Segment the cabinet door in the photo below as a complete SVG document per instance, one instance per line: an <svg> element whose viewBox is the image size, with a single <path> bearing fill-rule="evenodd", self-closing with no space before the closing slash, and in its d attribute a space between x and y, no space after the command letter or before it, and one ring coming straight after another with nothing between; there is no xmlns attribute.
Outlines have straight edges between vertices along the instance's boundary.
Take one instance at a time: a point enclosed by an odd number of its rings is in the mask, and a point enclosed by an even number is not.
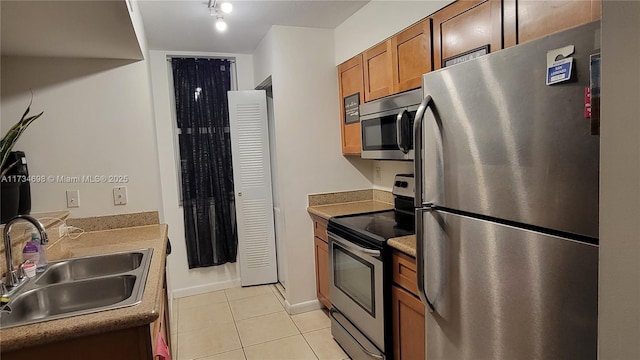
<svg viewBox="0 0 640 360"><path fill-rule="evenodd" d="M601 15L601 0L505 0L505 47L529 41L566 29L600 19Z"/></svg>
<svg viewBox="0 0 640 360"><path fill-rule="evenodd" d="M455 2L439 11L433 14L434 70L443 67L443 61L483 47L488 46L488 51L492 52L502 49L502 5L501 0L466 0Z"/></svg>
<svg viewBox="0 0 640 360"><path fill-rule="evenodd" d="M392 285L392 316L394 347L394 359L399 360L425 359L426 348L425 345L425 309L422 302L419 299L400 287Z"/></svg>
<svg viewBox="0 0 640 360"><path fill-rule="evenodd" d="M392 252L392 272L393 282L398 285L409 291L416 296L418 296L417 279L417 274L416 259L397 251Z"/></svg>
<svg viewBox="0 0 640 360"><path fill-rule="evenodd" d="M362 53L355 57L339 65L338 68L339 93L342 144L342 155L360 155L361 151L361 142L360 125L359 121L347 124L345 122L345 97L355 94L359 94L359 99L360 103L364 103L364 90L362 60Z"/></svg>
<svg viewBox="0 0 640 360"><path fill-rule="evenodd" d="M431 50L431 19L429 18L414 25L391 38L393 77L393 92L396 93L421 87L422 81L422 74L432 71Z"/></svg>
<svg viewBox="0 0 640 360"><path fill-rule="evenodd" d="M330 309L331 305L329 298L329 261L328 244L318 237L314 237L314 241L316 268L316 276L317 298L324 306Z"/></svg>
<svg viewBox="0 0 640 360"><path fill-rule="evenodd" d="M393 90L392 74L391 45L391 39L388 40L373 47L363 53L364 82L365 90L365 101L371 101L391 94Z"/></svg>

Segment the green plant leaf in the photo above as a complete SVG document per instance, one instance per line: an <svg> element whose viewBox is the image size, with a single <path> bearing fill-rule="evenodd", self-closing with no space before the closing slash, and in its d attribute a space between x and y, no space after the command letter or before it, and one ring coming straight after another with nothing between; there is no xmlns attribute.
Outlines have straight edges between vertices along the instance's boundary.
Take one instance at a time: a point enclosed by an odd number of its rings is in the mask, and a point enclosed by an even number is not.
<svg viewBox="0 0 640 360"><path fill-rule="evenodd" d="M26 110L19 121L11 127L5 136L0 141L0 157L1 161L0 165L0 169L3 175L8 169L5 169L5 165L12 150L19 138L31 123L43 115L43 112L36 115L27 117L29 113L32 101L31 99Z"/></svg>

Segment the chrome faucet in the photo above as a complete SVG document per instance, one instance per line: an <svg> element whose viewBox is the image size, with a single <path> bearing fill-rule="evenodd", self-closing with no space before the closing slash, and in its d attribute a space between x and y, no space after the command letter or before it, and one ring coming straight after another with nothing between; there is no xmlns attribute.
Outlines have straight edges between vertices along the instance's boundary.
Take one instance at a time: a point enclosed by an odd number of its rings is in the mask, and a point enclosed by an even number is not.
<svg viewBox="0 0 640 360"><path fill-rule="evenodd" d="M15 287L20 284L20 280L18 276L17 271L13 269L13 262L12 249L10 237L10 232L13 225L20 220L24 220L32 224L38 230L40 237L41 245L44 245L48 243L48 237L42 224L36 219L28 215L17 215L8 221L5 225L3 233L5 251L5 255L7 270L3 284L6 290L10 291Z"/></svg>

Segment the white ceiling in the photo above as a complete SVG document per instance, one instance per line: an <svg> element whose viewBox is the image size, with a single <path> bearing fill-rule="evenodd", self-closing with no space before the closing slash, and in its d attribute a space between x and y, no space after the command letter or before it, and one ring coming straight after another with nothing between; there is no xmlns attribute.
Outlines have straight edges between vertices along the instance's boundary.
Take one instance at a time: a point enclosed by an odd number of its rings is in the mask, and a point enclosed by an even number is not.
<svg viewBox="0 0 640 360"><path fill-rule="evenodd" d="M321 0L287 0L283 1L261 0L229 0L233 5L233 12L224 16L229 28L223 34L214 29L215 17L209 16L208 0L138 0L149 48L153 50L163 50L251 54L272 25L309 27L333 29L367 3L368 1L341 0L337 1Z"/></svg>

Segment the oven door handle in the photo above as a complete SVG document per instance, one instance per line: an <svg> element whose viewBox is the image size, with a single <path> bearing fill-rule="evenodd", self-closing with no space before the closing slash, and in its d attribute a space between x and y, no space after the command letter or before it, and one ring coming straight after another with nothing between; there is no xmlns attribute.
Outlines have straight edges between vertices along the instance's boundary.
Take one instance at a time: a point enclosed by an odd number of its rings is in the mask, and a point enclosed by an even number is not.
<svg viewBox="0 0 640 360"><path fill-rule="evenodd" d="M378 354L373 353L364 348L364 346L358 342L348 330L344 328L344 327L340 322L340 320L335 317L334 313L336 313L340 314L341 313L334 308L331 308L329 312L330 315L336 322L339 325L344 329L347 334L349 334L354 341L360 348L365 354L372 358L381 360L385 360L385 357Z"/></svg>
<svg viewBox="0 0 640 360"><path fill-rule="evenodd" d="M366 254L367 255L375 257L379 257L381 253L380 252L379 250L369 249L362 247L346 241L339 237L333 234L331 234L331 238L332 236L340 246L350 250Z"/></svg>

